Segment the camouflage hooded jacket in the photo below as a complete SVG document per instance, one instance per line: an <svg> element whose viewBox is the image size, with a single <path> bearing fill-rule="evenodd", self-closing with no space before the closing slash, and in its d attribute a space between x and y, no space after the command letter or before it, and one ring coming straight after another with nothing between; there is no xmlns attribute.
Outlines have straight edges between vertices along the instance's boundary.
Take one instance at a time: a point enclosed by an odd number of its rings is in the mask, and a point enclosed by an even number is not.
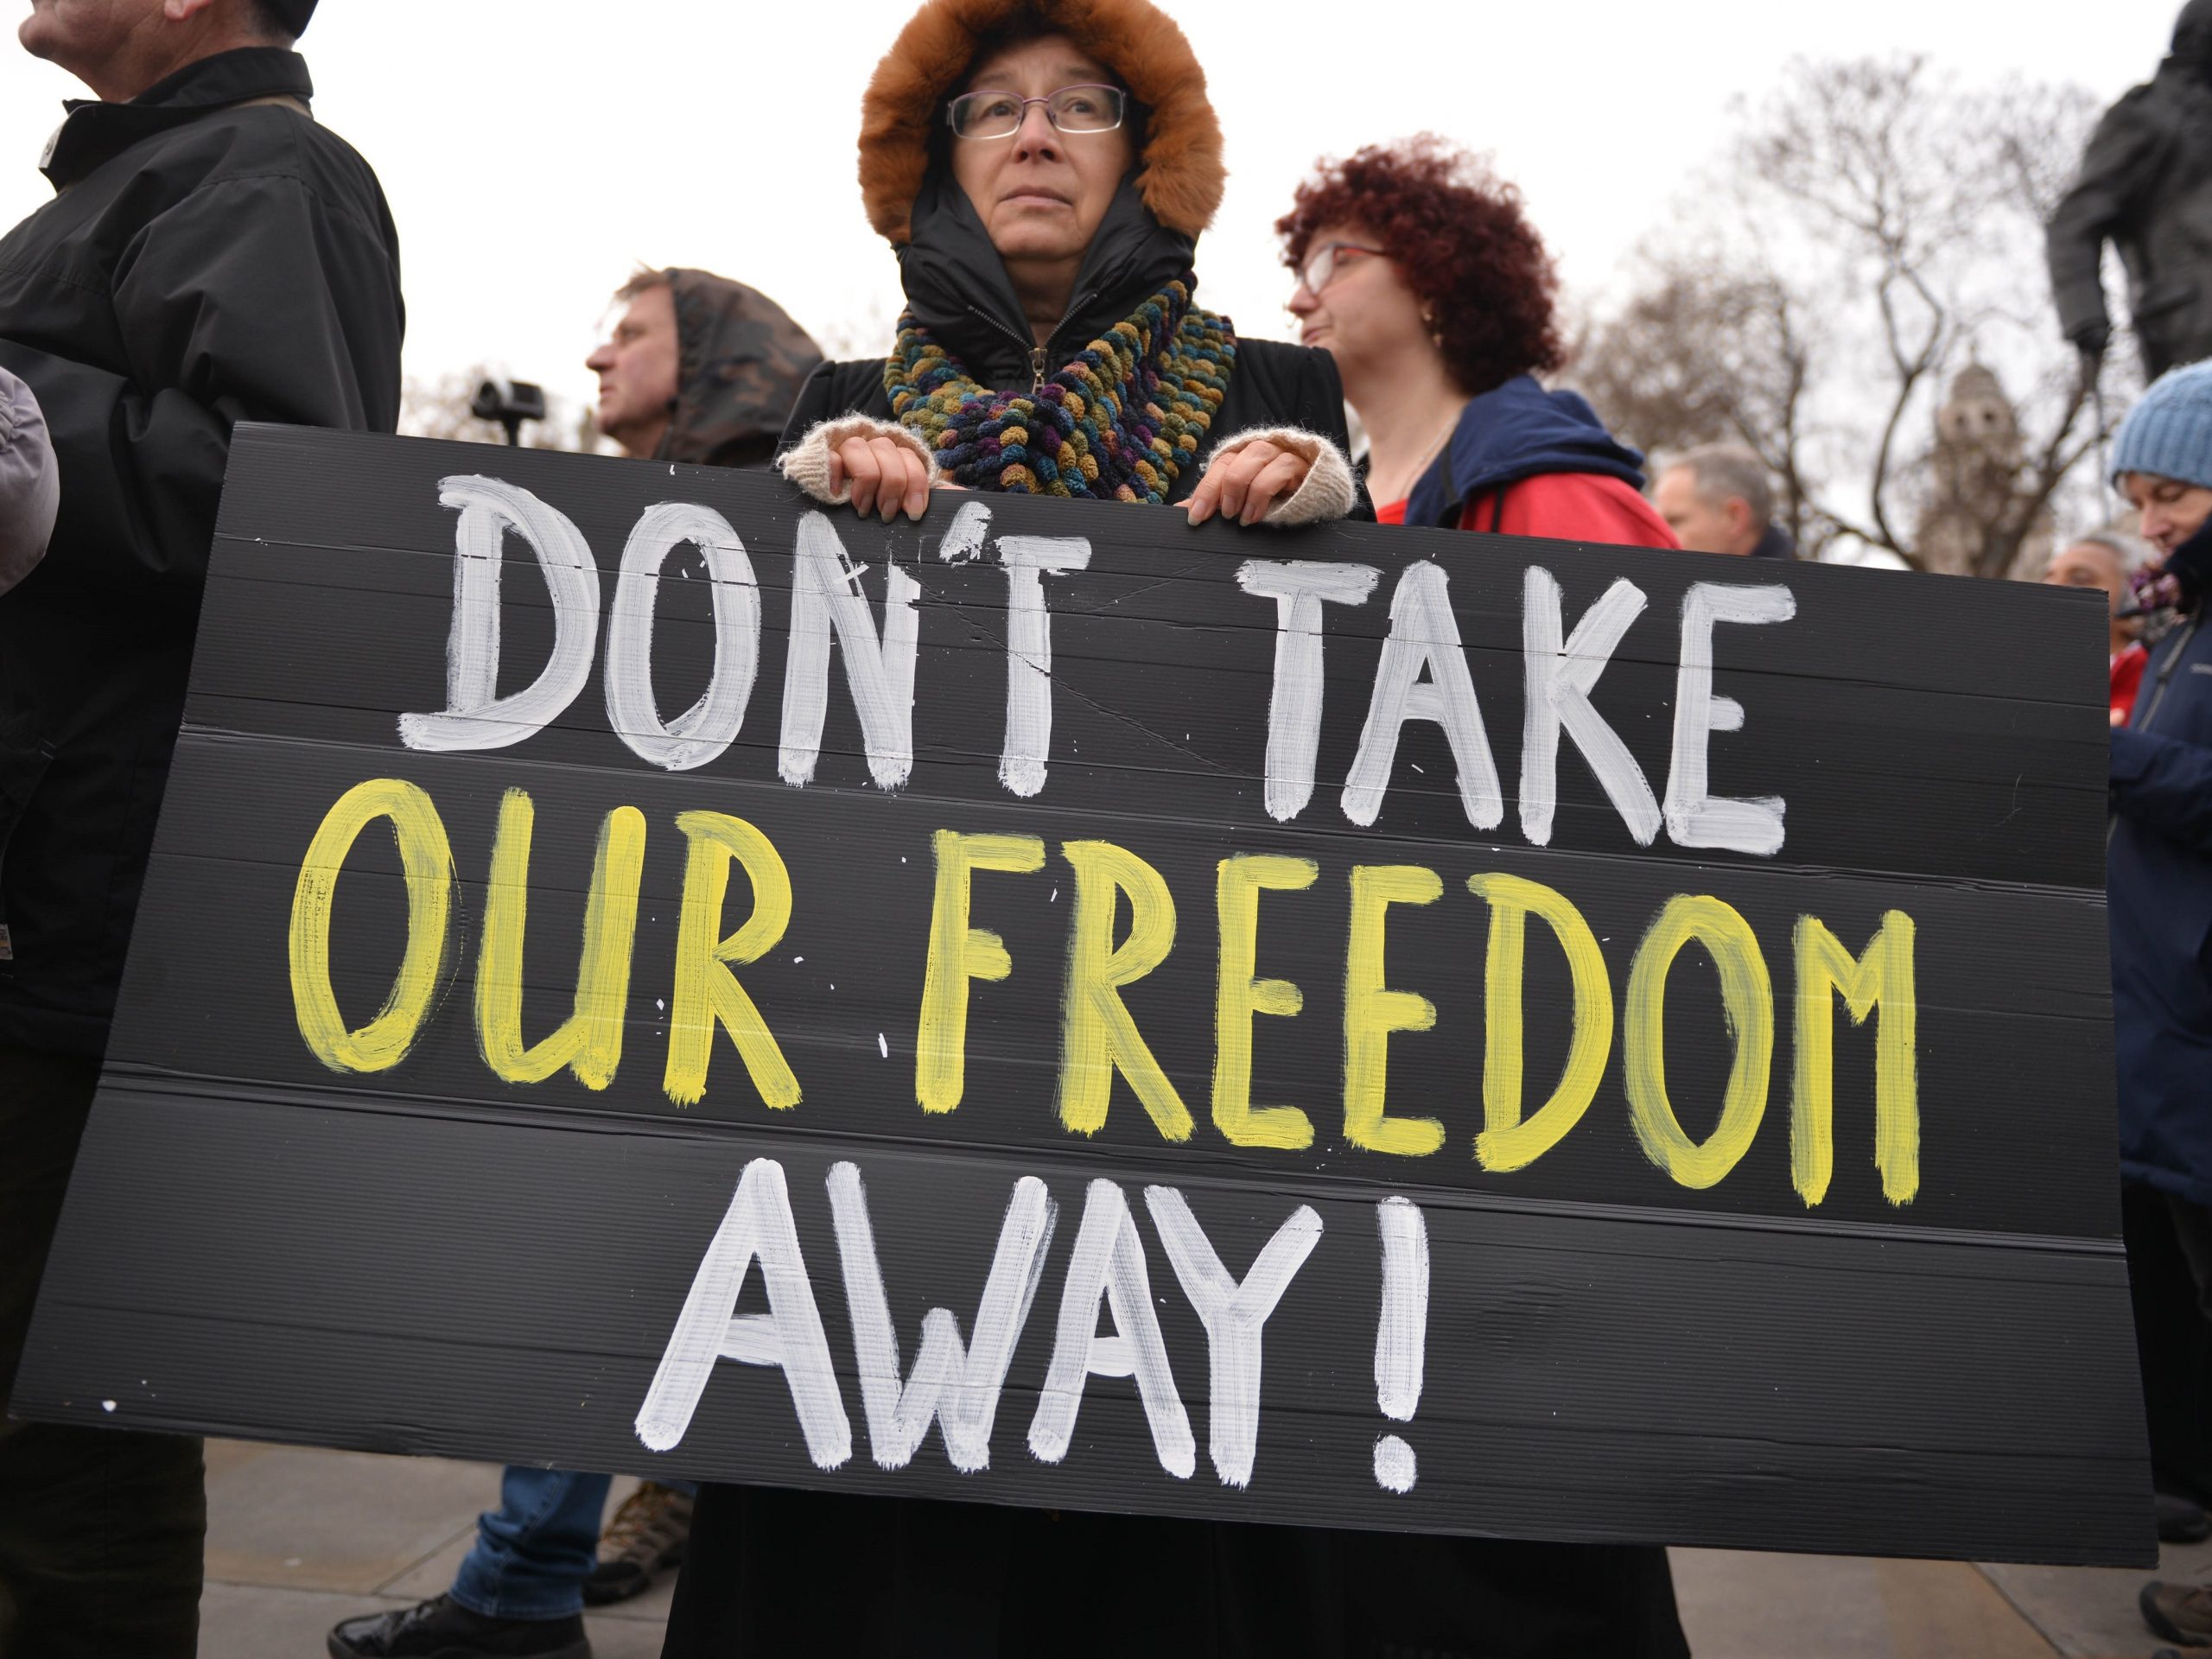
<svg viewBox="0 0 2212 1659"><path fill-rule="evenodd" d="M703 270L673 267L664 272L673 296L679 344L678 395L668 429L656 451L656 459L717 466L756 467L769 461L799 390L823 355L812 339L775 302L756 289Z"/></svg>

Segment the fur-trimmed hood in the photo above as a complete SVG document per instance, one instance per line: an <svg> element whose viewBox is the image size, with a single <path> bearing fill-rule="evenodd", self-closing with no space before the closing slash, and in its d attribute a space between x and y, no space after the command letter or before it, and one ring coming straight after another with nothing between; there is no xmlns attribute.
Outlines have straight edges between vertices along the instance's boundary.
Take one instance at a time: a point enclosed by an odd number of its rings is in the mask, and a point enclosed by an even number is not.
<svg viewBox="0 0 2212 1659"><path fill-rule="evenodd" d="M858 174L870 223L896 248L911 238L913 205L929 168L933 136L944 122L944 106L973 60L978 42L1025 12L1039 16L1116 73L1150 113L1136 185L1144 206L1164 227L1193 239L1210 222L1222 198L1225 177L1220 128L1206 92L1204 73L1179 27L1148 0L926 0L878 66L864 97Z"/></svg>

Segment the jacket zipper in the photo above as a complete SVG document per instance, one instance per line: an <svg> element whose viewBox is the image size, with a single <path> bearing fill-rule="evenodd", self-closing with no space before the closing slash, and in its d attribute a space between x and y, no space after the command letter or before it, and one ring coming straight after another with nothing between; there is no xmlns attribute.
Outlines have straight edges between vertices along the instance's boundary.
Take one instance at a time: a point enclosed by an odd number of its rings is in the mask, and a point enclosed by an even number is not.
<svg viewBox="0 0 2212 1659"><path fill-rule="evenodd" d="M978 307L969 304L966 311L1013 342L1026 356L1033 374L1032 396L1042 391L1046 381L1049 353L1053 340L1073 316L1096 296L1096 290L1076 296L1043 345L1034 344Z"/></svg>

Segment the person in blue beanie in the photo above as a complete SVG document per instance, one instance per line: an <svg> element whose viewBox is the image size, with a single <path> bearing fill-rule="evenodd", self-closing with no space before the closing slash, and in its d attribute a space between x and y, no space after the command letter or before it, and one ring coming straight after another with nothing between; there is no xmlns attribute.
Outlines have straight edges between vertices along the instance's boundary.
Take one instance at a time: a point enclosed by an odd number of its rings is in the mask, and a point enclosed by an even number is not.
<svg viewBox="0 0 2212 1659"><path fill-rule="evenodd" d="M2159 378L2126 416L2112 454L2112 482L2140 513L2140 533L2158 551L2150 601L2175 608L2179 622L2153 652L2129 721L2111 733L2107 881L2121 1166L2125 1180L2153 1190L2163 1200L2197 1289L2200 1313L2212 1321L2212 628L2207 628L2206 596L2212 592L2212 361L2175 369ZM2142 1617L2159 1637L2191 1646L2212 1644L2212 1587L2151 1581L2139 1594Z"/></svg>

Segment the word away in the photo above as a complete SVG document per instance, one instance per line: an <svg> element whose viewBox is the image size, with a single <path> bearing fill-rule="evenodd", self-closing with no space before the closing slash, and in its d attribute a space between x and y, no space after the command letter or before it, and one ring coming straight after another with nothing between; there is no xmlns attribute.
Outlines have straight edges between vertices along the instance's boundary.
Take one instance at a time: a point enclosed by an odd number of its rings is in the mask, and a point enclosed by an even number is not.
<svg viewBox="0 0 2212 1659"><path fill-rule="evenodd" d="M1694 582L1682 599L1670 764L1663 802L1590 696L1608 660L1648 601L1635 583L1618 578L1567 633L1557 580L1533 566L1523 575L1524 727L1518 803L1522 833L1534 845L1550 842L1561 734L1575 742L1637 845L1651 845L1662 824L1676 845L1773 856L1783 845L1783 800L1713 797L1708 789L1710 737L1743 728L1743 706L1713 691L1715 626L1781 623L1795 615L1796 598L1785 586ZM523 742L563 714L588 685L601 625L600 575L594 552L572 521L526 490L486 476L445 478L439 499L458 513L446 709L401 715L398 734L409 747L433 753L495 749ZM741 734L758 668L763 620L760 589L744 543L725 518L704 505L671 503L648 508L626 539L607 630L603 686L610 728L639 760L674 772L717 760ZM871 617L856 566L825 513L804 512L796 531L777 771L792 786L812 781L824 729L832 638L842 653L873 781L899 790L912 775L921 586L911 572L887 564L880 629ZM1470 825L1490 831L1503 820L1504 794L1440 565L1421 560L1399 575L1357 753L1338 801L1344 817L1363 828L1377 822L1405 724L1416 720L1440 726L1454 755L1459 797ZM1359 563L1250 561L1238 573L1243 592L1274 602L1277 632L1264 766L1266 810L1279 822L1296 819L1313 795L1323 710L1324 607L1365 604L1382 572ZM998 778L1011 794L1034 798L1046 785L1052 716L1051 621L1043 579L1088 569L1092 548L1085 537L989 536L990 507L963 502L937 550L948 564L979 563L990 539L1007 583L1005 722ZM715 650L709 686L688 711L664 721L652 691L652 645L658 587L668 560L685 544L697 549L711 584ZM531 548L554 601L555 641L546 664L527 688L499 697L501 553L511 532Z"/></svg>
<svg viewBox="0 0 2212 1659"><path fill-rule="evenodd" d="M861 1176L852 1162L836 1163L825 1179L872 1459L885 1471L906 1468L936 1422L949 1463L965 1475L986 1471L1001 1390L1046 1267L1058 1211L1043 1180L1026 1175L1014 1185L968 1344L952 1312L933 1307L922 1318L920 1351L904 1378ZM802 1255L782 1164L765 1157L748 1163L696 1273L634 1425L651 1450L667 1452L683 1440L718 1360L781 1369L812 1462L827 1471L852 1457L851 1428L825 1329ZM1102 1178L1089 1182L1082 1221L1067 1266L1047 1370L1026 1440L1031 1454L1048 1465L1067 1459L1089 1377L1134 1377L1160 1467L1179 1480L1194 1474L1197 1446L1154 1311L1143 1239L1122 1186ZM1152 1185L1144 1198L1163 1251L1208 1336L1209 1456L1222 1483L1241 1490L1252 1480L1261 1419L1263 1327L1323 1235L1319 1215L1302 1204L1274 1231L1240 1282L1224 1265L1179 1189ZM1379 1410L1396 1421L1411 1421L1421 1390L1428 1285L1428 1247L1421 1211L1400 1196L1377 1206L1383 1272L1375 1368ZM1374 1477L1391 1491L1409 1491L1416 1480L1414 1452L1401 1436L1388 1433L1375 1445ZM737 1316L738 1294L757 1261L770 1311ZM1114 1334L1098 1332L1102 1300Z"/></svg>

